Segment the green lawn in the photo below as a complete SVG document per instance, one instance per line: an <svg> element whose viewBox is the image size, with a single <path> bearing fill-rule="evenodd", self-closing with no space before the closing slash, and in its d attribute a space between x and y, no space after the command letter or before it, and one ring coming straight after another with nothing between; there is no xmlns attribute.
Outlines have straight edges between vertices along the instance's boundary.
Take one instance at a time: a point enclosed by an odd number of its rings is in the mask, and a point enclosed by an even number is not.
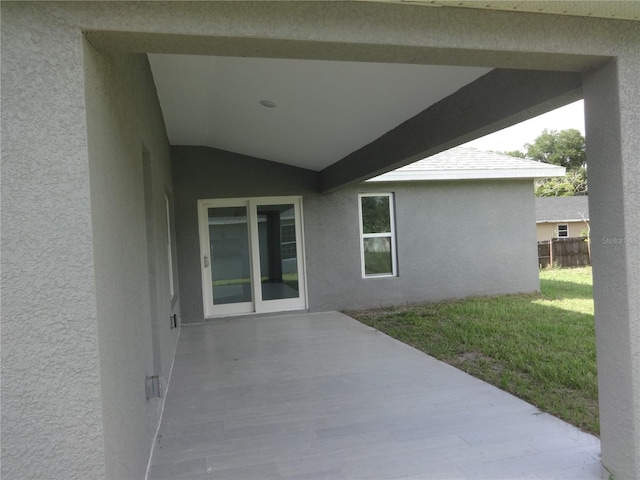
<svg viewBox="0 0 640 480"><path fill-rule="evenodd" d="M546 411L594 434L599 434L595 342L592 291L591 267L567 269L548 269L540 272L542 294L536 295L515 295L390 308L346 313L362 322L473 375L512 393Z"/></svg>

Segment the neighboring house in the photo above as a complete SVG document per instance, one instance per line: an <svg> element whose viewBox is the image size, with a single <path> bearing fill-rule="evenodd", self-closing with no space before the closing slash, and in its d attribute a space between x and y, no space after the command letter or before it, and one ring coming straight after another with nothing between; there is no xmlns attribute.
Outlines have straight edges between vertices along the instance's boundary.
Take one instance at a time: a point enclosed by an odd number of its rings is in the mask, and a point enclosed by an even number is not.
<svg viewBox="0 0 640 480"><path fill-rule="evenodd" d="M640 50L637 2L436 2L1 2L2 128L2 478L143 479L162 409L162 394L171 370L180 324L221 315L303 309L355 308L470 295L536 290L536 261L529 253L535 237L531 180L537 173L513 176L463 167L455 176L411 181L365 181L583 97L585 101L590 194L598 208L591 211L592 230L609 241L593 242L600 404L602 460L617 478L633 478L640 469L639 333L640 224L637 220L640 188L637 172Z"/></svg>
<svg viewBox="0 0 640 480"><path fill-rule="evenodd" d="M588 196L572 196L568 197L537 197L535 200L537 241L544 241L549 240L552 238L561 238L585 236L589 228L589 211Z"/></svg>

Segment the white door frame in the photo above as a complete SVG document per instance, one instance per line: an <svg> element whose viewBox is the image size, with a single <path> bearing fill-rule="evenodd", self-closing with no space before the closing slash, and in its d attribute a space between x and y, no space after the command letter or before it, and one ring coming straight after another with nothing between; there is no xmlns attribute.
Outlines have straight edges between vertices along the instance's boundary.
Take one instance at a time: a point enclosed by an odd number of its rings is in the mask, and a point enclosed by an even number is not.
<svg viewBox="0 0 640 480"><path fill-rule="evenodd" d="M204 314L205 318L211 318L252 313L264 313L307 309L308 302L307 297L306 272L303 231L302 196L275 197L256 197L225 199L204 199L198 200L198 215L200 246L200 259ZM252 300L248 302L214 305L213 292L211 286L211 270L214 266L211 258L209 238L208 209L220 207L246 207L247 210ZM262 292L260 268L260 249L259 244L257 207L261 205L278 205L280 204L294 204L294 210L296 245L296 257L298 272L298 281L299 297L269 300L262 300Z"/></svg>

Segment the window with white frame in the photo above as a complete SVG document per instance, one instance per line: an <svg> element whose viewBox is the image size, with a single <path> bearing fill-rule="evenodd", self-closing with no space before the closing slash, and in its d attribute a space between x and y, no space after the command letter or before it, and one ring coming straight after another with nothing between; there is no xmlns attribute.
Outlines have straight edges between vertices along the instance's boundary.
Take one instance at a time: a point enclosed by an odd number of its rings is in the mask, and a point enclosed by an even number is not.
<svg viewBox="0 0 640 480"><path fill-rule="evenodd" d="M569 237L569 233L568 226L567 224L559 224L557 227L557 234L558 238L567 237Z"/></svg>
<svg viewBox="0 0 640 480"><path fill-rule="evenodd" d="M392 193L377 193L375 194L359 194L359 201L360 231L361 237L361 260L363 277L397 276L397 269L394 210Z"/></svg>

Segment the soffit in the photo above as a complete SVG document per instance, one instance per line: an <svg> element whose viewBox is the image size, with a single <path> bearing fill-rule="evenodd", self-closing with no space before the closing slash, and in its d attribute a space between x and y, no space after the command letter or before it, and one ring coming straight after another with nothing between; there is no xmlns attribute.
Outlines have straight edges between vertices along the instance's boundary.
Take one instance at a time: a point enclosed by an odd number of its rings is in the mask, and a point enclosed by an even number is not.
<svg viewBox="0 0 640 480"><path fill-rule="evenodd" d="M170 142L174 145L206 146L318 171L338 161L471 82L489 72L489 68L473 67L260 58L249 58L194 55L148 54ZM274 102L275 107L267 108L260 101Z"/></svg>

